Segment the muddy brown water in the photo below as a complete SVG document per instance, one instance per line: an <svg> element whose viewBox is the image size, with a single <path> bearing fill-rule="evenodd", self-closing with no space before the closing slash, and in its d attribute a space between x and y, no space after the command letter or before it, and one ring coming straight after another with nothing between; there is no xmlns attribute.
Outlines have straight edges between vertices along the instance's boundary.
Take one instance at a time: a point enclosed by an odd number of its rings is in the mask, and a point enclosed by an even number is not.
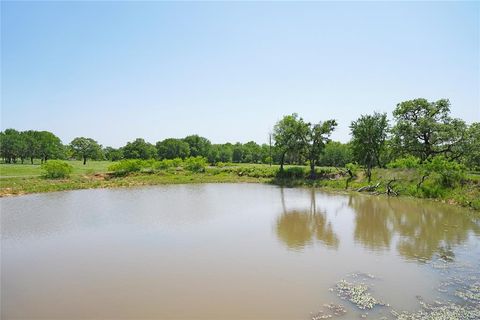
<svg viewBox="0 0 480 320"><path fill-rule="evenodd" d="M480 252L480 223L463 209L426 201L358 195L335 194L304 188L287 188L258 184L200 184L105 190L101 189L51 193L1 199L1 319L83 319L87 318L114 319L126 318L145 319L310 319L326 304L341 304L347 312L339 319L378 318L395 318L393 310L414 312L420 308L419 302L440 300L462 302L440 287L447 275L461 276L468 273L467 282L479 280ZM354 304L337 296L334 288L337 282L358 273L373 275L369 285L372 294L387 304L370 310L361 310Z"/></svg>

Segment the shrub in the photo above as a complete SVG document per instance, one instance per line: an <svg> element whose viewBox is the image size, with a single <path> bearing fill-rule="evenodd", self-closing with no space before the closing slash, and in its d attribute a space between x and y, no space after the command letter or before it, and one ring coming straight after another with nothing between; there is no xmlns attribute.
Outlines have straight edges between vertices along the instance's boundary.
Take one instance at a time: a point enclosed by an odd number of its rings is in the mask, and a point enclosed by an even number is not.
<svg viewBox="0 0 480 320"><path fill-rule="evenodd" d="M242 167L244 166L242 166L238 167L230 168L229 171L234 172L239 176L245 176L259 178L264 178L275 177L276 174L278 169L274 167L266 167L248 166Z"/></svg>
<svg viewBox="0 0 480 320"><path fill-rule="evenodd" d="M134 172L138 172L148 163L143 163L143 161L142 160L134 159L131 159L127 160L123 160L119 162L113 164L108 167L108 170L112 172L114 176L124 176Z"/></svg>
<svg viewBox="0 0 480 320"><path fill-rule="evenodd" d="M409 169L418 168L420 165L420 159L414 156L410 155L409 156L401 158L399 158L387 164L387 168L404 168Z"/></svg>
<svg viewBox="0 0 480 320"><path fill-rule="evenodd" d="M305 169L302 167L291 167L284 169L284 171L283 172L279 171L277 175L277 176L281 178L294 179L301 179L305 178Z"/></svg>
<svg viewBox="0 0 480 320"><path fill-rule="evenodd" d="M207 160L200 156L196 156L198 157L193 157L187 158L184 162L184 168L189 171L194 172L205 172L205 169L207 165Z"/></svg>
<svg viewBox="0 0 480 320"><path fill-rule="evenodd" d="M41 167L44 172L43 176L46 178L56 179L61 178L67 178L73 170L73 166L63 161L57 160L51 160L41 165Z"/></svg>
<svg viewBox="0 0 480 320"><path fill-rule="evenodd" d="M465 167L462 165L456 162L446 160L444 157L439 156L434 158L423 166L422 171L428 174L433 173L437 175L436 180L441 186L450 188L455 187L455 185L465 178Z"/></svg>

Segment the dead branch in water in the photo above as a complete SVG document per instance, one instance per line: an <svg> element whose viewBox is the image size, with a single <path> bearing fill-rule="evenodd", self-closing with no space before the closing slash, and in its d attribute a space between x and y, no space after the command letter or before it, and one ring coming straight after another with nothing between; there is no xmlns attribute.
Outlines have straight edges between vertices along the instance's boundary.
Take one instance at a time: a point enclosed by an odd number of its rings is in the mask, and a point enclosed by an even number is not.
<svg viewBox="0 0 480 320"><path fill-rule="evenodd" d="M380 182L378 182L378 183L374 185L370 185L362 187L358 189L357 188L357 192L365 192L363 191L371 192L375 191L380 185Z"/></svg>

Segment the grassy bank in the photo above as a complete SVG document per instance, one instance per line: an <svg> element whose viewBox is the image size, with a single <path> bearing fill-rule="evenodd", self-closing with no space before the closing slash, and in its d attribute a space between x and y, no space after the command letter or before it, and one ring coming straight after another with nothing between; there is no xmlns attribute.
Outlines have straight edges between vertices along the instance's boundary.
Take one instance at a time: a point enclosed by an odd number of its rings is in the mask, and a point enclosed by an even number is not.
<svg viewBox="0 0 480 320"><path fill-rule="evenodd" d="M163 170L145 170L118 177L107 172L108 167L113 163L104 161L91 161L84 166L80 161L68 161L73 167L73 172L68 179L46 179L42 177L42 172L39 164L29 165L13 164L0 164L0 196L68 190L96 188L108 188L167 184L253 182L258 183L270 183L287 186L311 186L334 190L355 191L362 187L369 185L378 185L374 192L378 194L384 193L389 181L394 191L401 196L408 196L422 198L428 198L452 204L456 204L480 210L480 174L470 173L457 186L450 188L439 188L433 178L428 178L419 189L417 185L421 176L416 169L374 169L371 183L368 182L362 171L358 171L354 179L348 179L349 176L334 168L317 168L317 179L306 179L308 168L288 165L283 176L278 175L279 167L259 164L230 164L219 167L207 167L204 172L197 173L179 168L174 168Z"/></svg>

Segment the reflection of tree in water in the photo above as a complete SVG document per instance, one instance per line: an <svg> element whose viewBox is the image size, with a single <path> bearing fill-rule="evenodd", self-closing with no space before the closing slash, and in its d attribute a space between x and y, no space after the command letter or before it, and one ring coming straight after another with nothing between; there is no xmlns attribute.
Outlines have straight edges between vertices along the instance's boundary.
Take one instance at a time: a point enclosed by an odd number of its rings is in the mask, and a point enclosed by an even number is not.
<svg viewBox="0 0 480 320"><path fill-rule="evenodd" d="M355 222L354 239L359 242L368 249L375 250L388 249L390 246L392 236L393 226L390 219L386 218L390 211L391 210L385 210L385 206L373 197L367 198L350 197L349 201L349 205L353 207L356 211Z"/></svg>
<svg viewBox="0 0 480 320"><path fill-rule="evenodd" d="M447 256L450 258L454 257L452 248L463 243L467 240L470 232L480 235L480 226L467 216L464 211L458 208L438 205L438 204L406 199L383 198L359 196L352 196L349 201L349 205L356 211L354 238L369 249L389 248L393 235L398 234L397 250L401 256L410 259L430 259L436 252L441 256L445 256L447 251L452 253Z"/></svg>
<svg viewBox="0 0 480 320"><path fill-rule="evenodd" d="M300 249L313 242L314 239L319 241L325 245L332 248L338 248L339 240L337 236L334 232L331 223L327 221L325 212L317 211L315 200L315 193L313 189L311 191L311 201L309 209L301 210L289 210L286 208L283 187L281 190L281 196L283 211L282 215L278 218L276 227L277 235L289 248L296 249Z"/></svg>

